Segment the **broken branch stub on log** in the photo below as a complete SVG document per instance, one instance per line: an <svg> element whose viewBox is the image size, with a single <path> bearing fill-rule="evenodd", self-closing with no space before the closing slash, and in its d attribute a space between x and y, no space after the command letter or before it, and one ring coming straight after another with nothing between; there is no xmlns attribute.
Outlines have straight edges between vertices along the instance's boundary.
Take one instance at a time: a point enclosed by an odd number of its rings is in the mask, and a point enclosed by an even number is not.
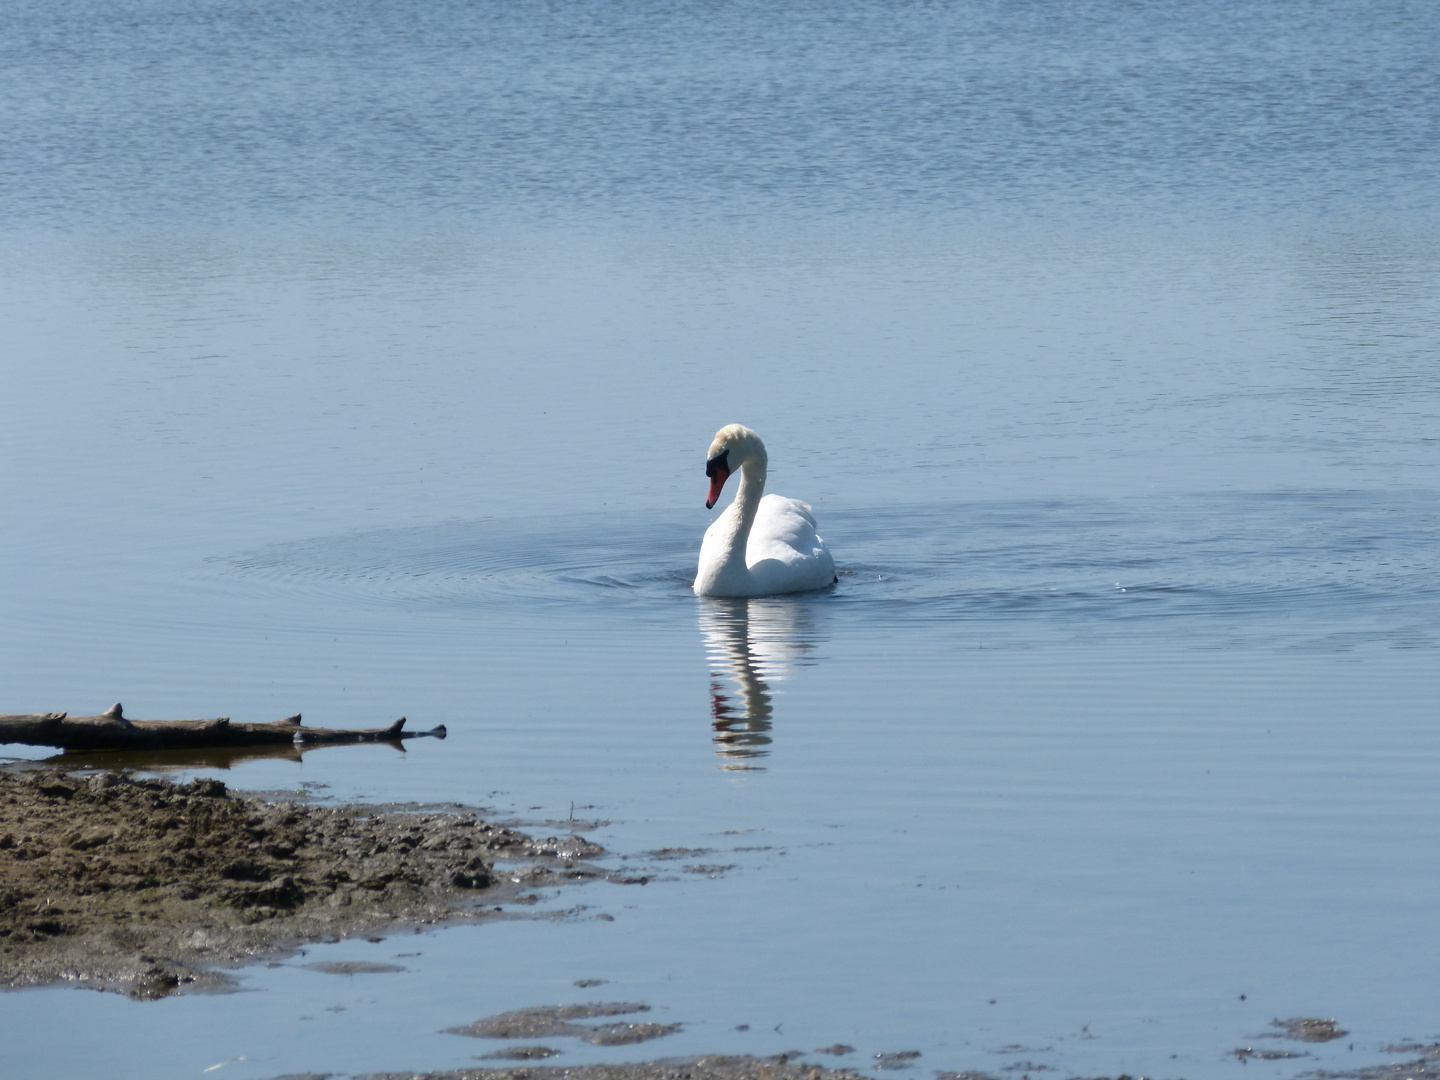
<svg viewBox="0 0 1440 1080"><path fill-rule="evenodd" d="M302 728L300 713L274 722L232 722L228 717L173 721L133 720L124 717L120 703L95 716L71 717L64 713L0 715L0 743L20 743L70 749L103 750L237 747L293 743L306 746L398 741L418 737L446 737L444 724L425 732L404 732L405 717L383 728L359 729Z"/></svg>

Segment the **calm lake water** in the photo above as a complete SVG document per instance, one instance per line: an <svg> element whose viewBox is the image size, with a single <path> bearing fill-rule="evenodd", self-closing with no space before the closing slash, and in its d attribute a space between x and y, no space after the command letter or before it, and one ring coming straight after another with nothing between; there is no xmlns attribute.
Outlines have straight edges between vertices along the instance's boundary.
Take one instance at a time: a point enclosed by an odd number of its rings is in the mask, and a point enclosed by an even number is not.
<svg viewBox="0 0 1440 1080"><path fill-rule="evenodd" d="M855 1046L844 1065L914 1049L908 1075L1276 1077L1404 1060L1392 1045L1440 1039L1440 544L1440 8L1408 2L1033 3L253 2L16 0L0 12L0 476L0 710L274 719L299 710L314 725L447 724L450 738L195 770L238 787L377 801L464 801L528 821L598 820L610 864L656 875L647 887L589 884L541 902L571 915L332 945L239 975L246 993L145 1003L61 988L0 995L7 1076L242 1077L464 1067L496 1046L440 1032L498 1011L559 1001L643 1000L681 1032L641 1048L566 1046L557 1063ZM748 602L699 602L688 589L705 524L703 455L717 426L734 420L765 436L773 490L811 501L841 572L833 591ZM1350 1035L1326 1046L1260 1040L1291 1016L1335 1016ZM303 966L323 959L393 961L405 971L338 978ZM1235 1059L1245 1045L1309 1054L1277 1062Z"/></svg>

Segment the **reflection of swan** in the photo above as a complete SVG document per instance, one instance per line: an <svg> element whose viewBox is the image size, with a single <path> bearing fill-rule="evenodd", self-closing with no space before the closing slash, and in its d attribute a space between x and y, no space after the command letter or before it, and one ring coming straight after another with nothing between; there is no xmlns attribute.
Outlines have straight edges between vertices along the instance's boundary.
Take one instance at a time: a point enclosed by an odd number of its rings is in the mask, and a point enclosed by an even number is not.
<svg viewBox="0 0 1440 1080"><path fill-rule="evenodd" d="M706 507L714 505L727 478L736 470L741 471L740 487L733 502L705 532L693 591L705 596L759 596L808 591L827 587L836 581L832 557L816 530L816 522L807 503L775 495L763 495L769 457L757 433L734 423L718 431L707 458L706 472L711 481Z"/></svg>
<svg viewBox="0 0 1440 1080"><path fill-rule="evenodd" d="M700 623L711 665L712 712L717 754L726 759L725 769L754 768L747 760L765 756L771 739L773 707L768 683L786 679L794 665L802 662L813 646L802 622L802 603L780 599L712 599L701 606ZM738 690L738 702L733 704L722 681L728 677Z"/></svg>

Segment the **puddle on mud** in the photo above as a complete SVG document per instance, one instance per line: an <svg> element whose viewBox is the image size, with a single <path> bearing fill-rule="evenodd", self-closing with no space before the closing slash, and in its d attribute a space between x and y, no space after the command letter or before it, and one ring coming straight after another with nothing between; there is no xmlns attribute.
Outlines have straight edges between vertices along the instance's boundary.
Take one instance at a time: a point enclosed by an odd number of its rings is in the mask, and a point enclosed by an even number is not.
<svg viewBox="0 0 1440 1080"><path fill-rule="evenodd" d="M347 961L343 962L320 962L303 965L307 969L329 974L350 976L360 974L393 973L402 972L406 970L402 965L357 961Z"/></svg>

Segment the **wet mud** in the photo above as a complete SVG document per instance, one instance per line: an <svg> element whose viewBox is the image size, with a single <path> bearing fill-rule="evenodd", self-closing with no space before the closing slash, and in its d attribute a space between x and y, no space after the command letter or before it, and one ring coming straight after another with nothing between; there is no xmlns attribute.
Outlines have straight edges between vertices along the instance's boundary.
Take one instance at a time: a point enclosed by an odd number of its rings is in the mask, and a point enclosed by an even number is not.
<svg viewBox="0 0 1440 1080"><path fill-rule="evenodd" d="M395 926L492 917L508 903L534 902L534 888L607 876L586 862L602 850L578 835L538 839L481 819L474 811L315 805L232 793L219 781L202 779L184 785L105 772L84 777L46 770L0 773L0 985L15 987L65 982L152 999L183 989L224 989L233 981L221 970L309 942L382 932Z"/></svg>
<svg viewBox="0 0 1440 1080"><path fill-rule="evenodd" d="M1256 1039L1281 1039L1312 1043L1325 1043L1345 1037L1349 1032L1339 1027L1334 1018L1300 1018L1274 1019L1269 1026L1279 1030L1262 1033ZM1248 1045L1234 1049L1231 1054L1242 1063L1250 1060L1277 1061L1309 1057L1307 1052Z"/></svg>
<svg viewBox="0 0 1440 1080"><path fill-rule="evenodd" d="M630 1064L563 1066L537 1066L470 1068L438 1072L369 1074L358 1080L862 1080L865 1074L845 1069L834 1069L794 1062L789 1054L766 1058L743 1056L708 1056Z"/></svg>
<svg viewBox="0 0 1440 1080"><path fill-rule="evenodd" d="M1349 1033L1340 1028L1334 1018L1303 1018L1277 1019L1271 1022L1271 1026L1280 1030L1280 1034L1276 1036L1299 1041L1321 1043L1335 1040L1343 1037Z"/></svg>
<svg viewBox="0 0 1440 1080"><path fill-rule="evenodd" d="M615 1021L599 1024L579 1024L577 1020L615 1017L651 1011L649 1005L631 1002L606 1002L560 1006L547 1006L511 1011L477 1021L469 1025L445 1029L450 1034L507 1040L554 1037L570 1037L598 1046L630 1045L659 1038L679 1030L679 1023L664 1024L649 1022ZM531 1051L530 1056L540 1056L540 1051L547 1051L546 1057L559 1051L544 1047L528 1047L505 1052L507 1056L514 1056L520 1051Z"/></svg>
<svg viewBox="0 0 1440 1080"><path fill-rule="evenodd" d="M1376 1064L1348 1070L1317 1070L1301 1074L1296 1080L1422 1080L1426 1078L1440 1077L1440 1043L1410 1043L1386 1046L1385 1053L1397 1055L1418 1055L1399 1062Z"/></svg>
<svg viewBox="0 0 1440 1080"><path fill-rule="evenodd" d="M764 1058L745 1056L709 1056L625 1064L587 1065L570 1067L544 1066L478 1067L444 1071L367 1074L356 1080L860 1080L866 1074L848 1069L834 1069L796 1061L796 1052ZM1349 1070L1303 1072L1294 1080L1400 1080L1440 1076L1440 1044L1406 1044L1385 1047L1386 1053L1419 1055L1410 1060ZM981 1071L934 1073L936 1080L996 1080L991 1074ZM275 1080L320 1080L324 1078L292 1076ZM522 1059L545 1057L546 1053L514 1055ZM1114 1080L1141 1080L1122 1073ZM1109 1080L1102 1076L1092 1080Z"/></svg>

